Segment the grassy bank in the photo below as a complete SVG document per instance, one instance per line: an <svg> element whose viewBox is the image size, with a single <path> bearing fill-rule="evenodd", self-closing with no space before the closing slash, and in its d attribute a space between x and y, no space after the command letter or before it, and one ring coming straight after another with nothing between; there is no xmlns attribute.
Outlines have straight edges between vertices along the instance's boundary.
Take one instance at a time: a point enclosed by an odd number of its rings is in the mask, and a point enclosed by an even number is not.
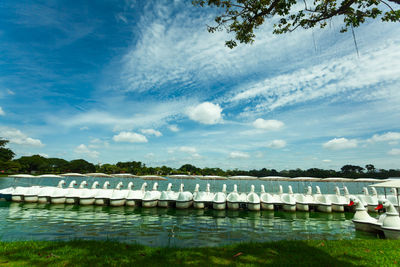
<svg viewBox="0 0 400 267"><path fill-rule="evenodd" d="M285 241L262 243L245 243L220 247L188 248L154 248L138 245L132 245L108 241L77 241L66 242L38 242L30 241L8 242L0 242L0 266L114 266L135 265L139 266L148 265L154 266L201 265L205 266L216 265L287 265L320 266L388 266L400 264L400 241L382 240L352 240L330 241L323 240L301 241Z"/></svg>

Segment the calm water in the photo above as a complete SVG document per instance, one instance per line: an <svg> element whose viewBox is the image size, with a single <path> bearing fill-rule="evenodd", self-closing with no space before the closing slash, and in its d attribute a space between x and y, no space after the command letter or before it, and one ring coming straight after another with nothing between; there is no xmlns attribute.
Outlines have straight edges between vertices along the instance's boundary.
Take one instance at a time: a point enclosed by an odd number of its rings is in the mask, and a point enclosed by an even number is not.
<svg viewBox="0 0 400 267"><path fill-rule="evenodd" d="M109 239L132 243L138 243L153 246L212 246L236 242L305 239L353 239L357 238L368 239L377 237L361 232L356 232L351 221L353 214L349 213L337 213L327 214L316 212L268 212L199 210L190 209L186 210L166 209L157 208L153 209L122 207L79 206L61 205L12 203L2 201L0 205L0 240L64 240L79 239L102 240ZM249 191L251 184L255 184L259 191L259 184L264 184L267 190L276 192L279 184L283 185L286 192L288 184L292 184L294 191L301 191L308 183L269 182L255 181L209 181L212 191L220 191L223 183L228 184L228 191L232 190L232 184L237 183L241 191ZM60 179L24 179L2 178L0 182L0 188L16 185L56 185ZM194 180L172 180L175 190L182 181L185 185L185 190L193 190L197 182L203 191L208 181ZM84 178L91 184L95 179L101 183L109 179L112 185L116 184L120 181L124 181L125 186L130 181L134 182L136 189L144 182L139 179L118 179ZM313 186L320 185L323 192L333 192L334 183L312 183ZM359 193L364 185L349 183L347 185L351 193ZM161 181L159 190L164 190L169 181ZM74 178L65 178L68 183ZM146 181L152 187L153 181ZM77 183L83 180L79 177Z"/></svg>

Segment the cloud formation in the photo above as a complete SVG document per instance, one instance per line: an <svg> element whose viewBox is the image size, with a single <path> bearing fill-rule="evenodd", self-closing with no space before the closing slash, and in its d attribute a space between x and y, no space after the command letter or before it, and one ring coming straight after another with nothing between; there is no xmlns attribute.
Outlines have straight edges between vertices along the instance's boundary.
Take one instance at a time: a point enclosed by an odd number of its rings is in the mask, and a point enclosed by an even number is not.
<svg viewBox="0 0 400 267"><path fill-rule="evenodd" d="M140 134L133 132L121 132L117 135L113 136L113 140L116 142L121 142L138 143L147 143L148 141L146 137Z"/></svg>
<svg viewBox="0 0 400 267"><path fill-rule="evenodd" d="M140 131L144 134L149 135L153 135L157 137L163 136L161 135L163 134L159 131L152 129L143 129Z"/></svg>
<svg viewBox="0 0 400 267"><path fill-rule="evenodd" d="M79 155L83 155L92 158L98 158L100 154L100 153L94 150L90 150L86 145L82 144L81 144L75 148L74 151L75 153Z"/></svg>
<svg viewBox="0 0 400 267"><path fill-rule="evenodd" d="M337 150L348 149L357 147L357 140L353 139L341 138L335 138L323 144L323 147L329 149L333 150Z"/></svg>
<svg viewBox="0 0 400 267"><path fill-rule="evenodd" d="M210 125L220 123L222 120L222 114L221 116L222 109L218 104L214 104L209 102L205 102L196 106L188 108L187 114L191 120Z"/></svg>
<svg viewBox="0 0 400 267"><path fill-rule="evenodd" d="M15 144L19 145L35 147L42 147L45 145L38 139L36 139L29 137L25 134L19 130L17 129L6 127L0 127L0 136L4 138L9 140L11 144Z"/></svg>
<svg viewBox="0 0 400 267"><path fill-rule="evenodd" d="M265 120L261 118L258 118L253 122L253 126L258 129L261 129L269 131L273 131L281 129L284 125L284 123L280 121L276 120Z"/></svg>
<svg viewBox="0 0 400 267"><path fill-rule="evenodd" d="M250 155L248 153L237 151L232 151L234 152L230 152L229 157L229 158L234 159L246 159L250 158Z"/></svg>
<svg viewBox="0 0 400 267"><path fill-rule="evenodd" d="M286 146L286 141L282 140L274 140L266 145L268 146L266 147L273 148L277 149L282 148Z"/></svg>

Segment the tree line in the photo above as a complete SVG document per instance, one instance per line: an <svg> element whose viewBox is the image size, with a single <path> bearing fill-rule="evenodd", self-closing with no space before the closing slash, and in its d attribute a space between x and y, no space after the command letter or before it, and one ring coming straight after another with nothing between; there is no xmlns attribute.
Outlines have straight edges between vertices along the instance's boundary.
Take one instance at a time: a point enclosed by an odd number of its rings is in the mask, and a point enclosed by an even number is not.
<svg viewBox="0 0 400 267"><path fill-rule="evenodd" d="M115 164L94 164L82 159L77 159L69 161L59 158L47 158L39 155L27 156L23 156L17 159L13 159L15 154L12 150L6 147L8 140L0 139L0 169L1 173L6 174L24 173L33 174L43 174L47 173L56 174L71 172L83 173L100 172L108 174L123 173L129 173L137 175L167 175L180 174L203 175L234 176L242 175L259 177L270 176L301 177L317 177L321 178L334 177L359 178L364 177L377 178L400 177L400 169L376 169L374 165L368 164L363 167L355 165L344 165L340 171L315 168L311 168L306 170L298 169L278 171L274 169L268 169L264 168L257 170L241 170L237 169L229 170L223 170L220 168L200 168L190 164L185 164L178 168L173 168L165 166L157 167L149 167L139 161L135 161L119 162Z"/></svg>

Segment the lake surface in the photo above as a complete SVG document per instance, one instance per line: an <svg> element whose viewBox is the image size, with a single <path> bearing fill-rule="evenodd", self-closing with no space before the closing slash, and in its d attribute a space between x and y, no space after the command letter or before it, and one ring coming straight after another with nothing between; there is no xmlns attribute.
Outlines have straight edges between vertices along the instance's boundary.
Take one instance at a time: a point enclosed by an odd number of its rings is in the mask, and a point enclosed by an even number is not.
<svg viewBox="0 0 400 267"><path fill-rule="evenodd" d="M104 240L108 239L131 243L137 243L153 246L176 246L180 247L199 246L214 246L236 242L255 241L322 239L367 239L376 238L375 235L356 231L352 222L353 213L335 213L327 214L316 212L300 212L266 211L256 212L243 210L237 211L196 210L192 209L184 210L153 208L148 209L144 208L56 205L42 204L16 203L0 201L0 240L6 241L17 240L69 240L73 239ZM346 185L352 194L361 193L362 187L369 185L365 183L284 182L223 180L225 181L184 180L170 179L166 181L158 181L160 191L165 190L169 182L173 183L173 189L178 190L180 182L185 184L185 190L193 191L196 184L200 184L200 191L205 190L206 184L210 183L212 192L216 192L221 190L223 184L227 184L229 193L233 188L233 184L237 184L240 192L249 192L252 184L256 185L256 191L260 192L260 185L264 184L266 191L277 192L280 183L287 192L287 185L292 185L295 192L302 192L306 186L311 185L315 191L315 185L320 185L322 193L334 193L334 187ZM0 189L12 186L50 185L55 186L61 178L0 178ZM129 182L133 182L136 189L140 187L144 181L137 178L99 178L89 177L81 178L65 177L64 180L68 183L74 179L79 183L84 180L88 181L89 187L95 181L99 181L101 186L105 181L110 181L112 187L122 180L125 187ZM155 181L146 181L150 190Z"/></svg>
<svg viewBox="0 0 400 267"><path fill-rule="evenodd" d="M247 241L297 240L314 239L367 239L376 238L376 236L356 231L351 220L353 213L337 213L327 214L316 212L297 212L293 213L277 211L268 211L254 212L242 210L236 211L196 210L192 209L184 210L153 208L147 209L143 208L60 205L42 204L18 203L1 201L0 206L0 239L4 241L21 240L70 240L75 239L98 240L116 240L129 243L136 243L153 246L175 246L179 247L212 246Z"/></svg>

